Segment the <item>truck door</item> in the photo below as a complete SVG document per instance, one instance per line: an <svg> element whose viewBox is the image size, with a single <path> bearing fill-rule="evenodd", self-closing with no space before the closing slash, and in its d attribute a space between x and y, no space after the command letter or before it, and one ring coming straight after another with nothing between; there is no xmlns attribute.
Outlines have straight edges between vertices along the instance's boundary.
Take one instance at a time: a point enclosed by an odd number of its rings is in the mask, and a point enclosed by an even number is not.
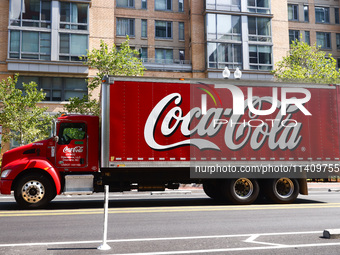
<svg viewBox="0 0 340 255"><path fill-rule="evenodd" d="M87 146L88 142L87 140L86 123L64 122L60 123L58 135L59 139L56 145L56 166L64 168L73 168L86 167L88 163L87 160L87 153L88 149Z"/></svg>

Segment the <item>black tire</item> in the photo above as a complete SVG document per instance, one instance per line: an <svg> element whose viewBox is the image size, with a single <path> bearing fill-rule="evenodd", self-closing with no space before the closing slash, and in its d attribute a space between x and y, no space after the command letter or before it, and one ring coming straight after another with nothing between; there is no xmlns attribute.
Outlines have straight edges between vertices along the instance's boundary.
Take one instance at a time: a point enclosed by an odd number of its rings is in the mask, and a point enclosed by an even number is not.
<svg viewBox="0 0 340 255"><path fill-rule="evenodd" d="M217 180L208 180L203 183L203 189L206 195L213 199L218 200L219 200L223 199L223 195L222 197L220 186L221 188L221 181Z"/></svg>
<svg viewBox="0 0 340 255"><path fill-rule="evenodd" d="M267 197L272 201L276 203L287 204L287 203L291 203L295 201L299 193L299 184L297 180L295 179L286 178L284 177L285 178L273 179L267 180L265 183L265 188Z"/></svg>
<svg viewBox="0 0 340 255"><path fill-rule="evenodd" d="M56 195L56 191L54 186L52 182L43 174L36 173L32 173L25 176L18 180L14 189L14 196L18 204L23 208L27 209L42 208L46 206Z"/></svg>
<svg viewBox="0 0 340 255"><path fill-rule="evenodd" d="M258 182L254 179L240 178L236 179L230 179L226 180L223 188L222 189L223 195L230 201L235 204L244 205L250 204L254 202L257 198L259 194L259 186Z"/></svg>

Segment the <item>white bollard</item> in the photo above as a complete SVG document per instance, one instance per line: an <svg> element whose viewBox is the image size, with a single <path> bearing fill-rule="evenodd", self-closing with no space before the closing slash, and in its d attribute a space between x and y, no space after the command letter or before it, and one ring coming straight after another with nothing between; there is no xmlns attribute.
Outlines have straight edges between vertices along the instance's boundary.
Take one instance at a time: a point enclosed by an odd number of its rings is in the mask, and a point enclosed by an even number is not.
<svg viewBox="0 0 340 255"><path fill-rule="evenodd" d="M107 185L105 185L104 206L104 220L103 237L103 243L96 249L103 250L110 250L111 248L107 243L107 236L108 218L108 209L109 191L109 186Z"/></svg>

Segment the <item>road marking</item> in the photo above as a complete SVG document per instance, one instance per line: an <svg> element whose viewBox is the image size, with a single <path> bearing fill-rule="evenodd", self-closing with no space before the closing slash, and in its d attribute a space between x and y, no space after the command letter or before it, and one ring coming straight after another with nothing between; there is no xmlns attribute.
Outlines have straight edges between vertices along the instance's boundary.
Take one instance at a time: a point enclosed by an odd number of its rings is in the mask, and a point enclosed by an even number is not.
<svg viewBox="0 0 340 255"><path fill-rule="evenodd" d="M259 244L269 245L278 246L282 245L283 244L278 244L265 242L255 241L255 240L262 235L258 234L254 234L244 241L245 242Z"/></svg>
<svg viewBox="0 0 340 255"><path fill-rule="evenodd" d="M314 203L312 204L296 204L264 205L233 206L229 205L225 206L196 206L168 207L156 207L124 208L110 208L108 213L112 214L141 213L158 213L181 212L189 212L212 211L243 211L262 210L305 209L313 209L336 208L340 208L340 203L328 203L324 204ZM41 216L74 215L85 215L102 214L104 209L86 209L54 210L47 210L25 211L0 211L0 217L10 217L33 216Z"/></svg>
<svg viewBox="0 0 340 255"><path fill-rule="evenodd" d="M271 233L248 234L221 235L203 236L187 236L175 237L153 238L128 239L124 239L108 240L107 242L113 243L128 242L149 242L160 241L181 240L204 239L228 238L238 237L259 236L266 236L289 235L318 234L322 235L322 231L305 231L303 232L291 232L275 233L277 232ZM100 240L92 240L88 241L76 241L58 242L54 242L32 243L24 243L4 244L0 244L0 247L5 247L28 246L35 246L56 245L83 244L94 243L98 243L103 242Z"/></svg>

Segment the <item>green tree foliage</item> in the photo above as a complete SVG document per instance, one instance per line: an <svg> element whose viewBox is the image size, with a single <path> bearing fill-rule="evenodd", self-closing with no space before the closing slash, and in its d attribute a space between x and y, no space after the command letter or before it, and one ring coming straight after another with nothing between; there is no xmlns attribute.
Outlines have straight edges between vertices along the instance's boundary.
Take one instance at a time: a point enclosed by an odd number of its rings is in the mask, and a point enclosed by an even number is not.
<svg viewBox="0 0 340 255"><path fill-rule="evenodd" d="M284 57L282 61L279 61L276 65L277 68L273 71L274 76L280 81L296 82L317 83L333 84L339 82L340 78L339 72L336 67L336 60L329 54L326 58L326 53L320 50L320 48L315 45L311 46L302 41L294 40L291 45L288 56Z"/></svg>
<svg viewBox="0 0 340 255"><path fill-rule="evenodd" d="M92 99L92 94L94 90L100 86L102 80L105 75L126 76L142 76L145 69L140 59L138 58L139 52L130 48L128 36L118 49L115 44L111 48L103 41L101 41L100 48L88 52L86 56L80 58L86 61L83 63L89 66L89 67L97 70L96 76L88 80L88 94L82 98L75 97L70 99L70 104L65 106L65 110L68 112L87 114L99 115L99 101L96 99Z"/></svg>
<svg viewBox="0 0 340 255"><path fill-rule="evenodd" d="M45 99L45 93L41 90L37 90L37 85L34 81L27 84L23 83L23 90L16 88L17 78L16 74L14 78L10 77L1 81L0 84L0 99L2 102L0 106L0 122L3 128L3 133L2 138L4 142L8 142L11 138L23 145L37 140L41 140L45 138L49 135L49 130L51 123L52 117L44 113L47 109L47 107L38 107L37 103Z"/></svg>

